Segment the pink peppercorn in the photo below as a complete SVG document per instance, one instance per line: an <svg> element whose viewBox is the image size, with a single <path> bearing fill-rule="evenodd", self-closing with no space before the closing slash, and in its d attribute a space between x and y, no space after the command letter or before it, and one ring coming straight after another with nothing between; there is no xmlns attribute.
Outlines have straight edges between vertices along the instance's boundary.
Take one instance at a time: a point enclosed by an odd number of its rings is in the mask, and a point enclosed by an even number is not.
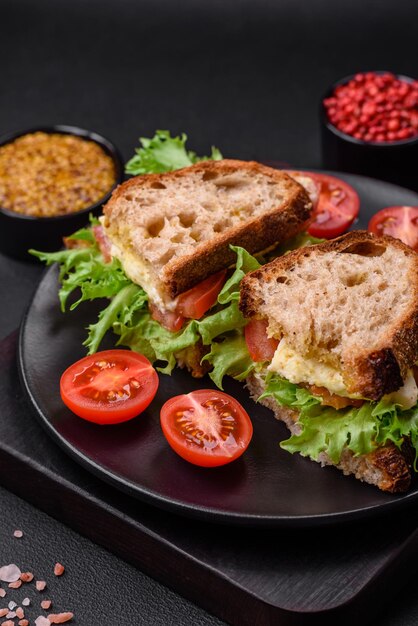
<svg viewBox="0 0 418 626"><path fill-rule="evenodd" d="M337 86L331 96L325 99L323 103L329 120L339 130L360 140L381 142L400 141L414 137L418 135L418 81L407 82L390 73L378 74L370 72L356 74L347 84Z"/></svg>

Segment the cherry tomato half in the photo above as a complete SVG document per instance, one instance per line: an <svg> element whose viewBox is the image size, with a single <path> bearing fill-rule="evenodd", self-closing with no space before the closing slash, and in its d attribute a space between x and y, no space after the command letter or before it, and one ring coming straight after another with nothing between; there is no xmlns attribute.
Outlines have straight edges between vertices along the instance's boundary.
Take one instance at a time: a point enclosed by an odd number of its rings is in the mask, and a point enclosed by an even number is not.
<svg viewBox="0 0 418 626"><path fill-rule="evenodd" d="M247 448L252 438L253 430L251 421L247 413L237 400L223 392L209 389L204 389L171 398L163 405L160 416L163 433L172 449L184 459L193 464L204 467L212 467L224 465L233 461L242 455Z"/></svg>
<svg viewBox="0 0 418 626"><path fill-rule="evenodd" d="M378 235L389 235L402 241L413 249L418 251L418 207L406 206L394 206L382 209L372 217L368 225L368 231Z"/></svg>
<svg viewBox="0 0 418 626"><path fill-rule="evenodd" d="M83 358L71 365L63 374L60 381L60 391L62 400L70 410L83 419L100 424L114 424L126 421L136 416L146 409L153 399L157 391L159 383L158 375L147 358L137 353L126 350L107 350Z"/></svg>
<svg viewBox="0 0 418 626"><path fill-rule="evenodd" d="M210 276L191 289L183 293L179 296L177 309L184 317L194 319L199 319L214 305L221 290L225 282L227 270L223 270Z"/></svg>
<svg viewBox="0 0 418 626"><path fill-rule="evenodd" d="M342 180L326 174L310 172L293 172L296 178L300 176L302 183L302 178L308 176L320 185L320 190L318 202L313 211L313 220L308 229L308 233L314 237L331 239L344 233L351 225L359 213L360 202L358 194L349 184ZM292 171L288 173L292 176Z"/></svg>
<svg viewBox="0 0 418 626"><path fill-rule="evenodd" d="M344 233L351 225L358 215L360 206L360 200L358 194L349 184L342 180L325 174L315 173L309 173L315 180L320 183L321 188L318 203L314 213L314 219L308 229L308 233L315 237L331 239Z"/></svg>
<svg viewBox="0 0 418 626"><path fill-rule="evenodd" d="M273 357L279 342L276 339L268 337L267 332L267 324L266 320L261 320L253 319L245 327L245 338L248 350L253 361L258 362L270 361Z"/></svg>

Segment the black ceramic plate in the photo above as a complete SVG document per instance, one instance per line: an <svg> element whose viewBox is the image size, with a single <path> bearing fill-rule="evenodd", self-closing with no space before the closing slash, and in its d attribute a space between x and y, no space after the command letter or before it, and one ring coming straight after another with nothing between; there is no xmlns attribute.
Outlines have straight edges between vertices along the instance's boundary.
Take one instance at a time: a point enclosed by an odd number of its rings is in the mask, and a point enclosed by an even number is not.
<svg viewBox="0 0 418 626"><path fill-rule="evenodd" d="M86 354L82 346L86 326L96 319L99 306L84 304L72 313L62 314L59 309L57 294L57 270L53 267L44 274L22 325L20 340L19 363L23 384L40 421L50 435L75 459L98 476L131 495L172 511L209 520L230 523L305 526L339 522L393 510L418 500L418 486L416 481L408 494L397 496L386 494L351 477L345 477L335 468L321 468L318 464L279 449L279 441L287 437L286 428L272 417L271 412L251 401L242 385L231 380L226 383L224 390L239 399L253 419L254 437L247 451L238 461L222 468L206 469L193 466L184 461L171 450L163 437L159 424L159 410L163 403L172 396L199 388L214 386L208 378L196 381L183 371L176 370L172 376L161 375L158 394L148 410L136 419L119 426L99 427L77 418L62 404L59 394L59 379L62 372L73 362ZM368 218L377 210L388 205L418 204L418 194L393 185L358 176L337 174L353 185L361 196L361 217L356 227L367 227ZM107 348L114 345L114 337L108 337Z"/></svg>

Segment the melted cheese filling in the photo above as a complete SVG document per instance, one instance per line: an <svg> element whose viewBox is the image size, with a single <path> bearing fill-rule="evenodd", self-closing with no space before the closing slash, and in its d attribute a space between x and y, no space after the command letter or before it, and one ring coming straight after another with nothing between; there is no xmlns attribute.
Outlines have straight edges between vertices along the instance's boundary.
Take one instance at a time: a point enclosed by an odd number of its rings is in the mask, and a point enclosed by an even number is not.
<svg viewBox="0 0 418 626"><path fill-rule="evenodd" d="M312 358L307 358L299 354L289 346L283 337L277 348L268 369L278 374L294 384L305 383L319 387L325 387L329 392L341 396L356 399L362 398L359 394L348 394L341 373L331 366ZM410 370L401 388L396 391L384 396L385 400L398 404L405 410L414 406L418 400L418 388L411 370Z"/></svg>
<svg viewBox="0 0 418 626"><path fill-rule="evenodd" d="M285 378L290 382L295 384L306 383L320 387L324 387L332 393L342 396L349 397L360 397L358 396L350 396L346 389L341 373L332 367L313 358L307 358L299 354L290 347L283 338L280 342L276 350L271 363L268 369L280 375Z"/></svg>
<svg viewBox="0 0 418 626"><path fill-rule="evenodd" d="M111 250L111 256L119 259L126 274L134 283L142 287L149 297L150 301L158 307L162 311L166 310L171 311L175 309L177 304L177 299L168 299L158 288L155 283L155 279L148 265L127 249L122 249L112 241Z"/></svg>

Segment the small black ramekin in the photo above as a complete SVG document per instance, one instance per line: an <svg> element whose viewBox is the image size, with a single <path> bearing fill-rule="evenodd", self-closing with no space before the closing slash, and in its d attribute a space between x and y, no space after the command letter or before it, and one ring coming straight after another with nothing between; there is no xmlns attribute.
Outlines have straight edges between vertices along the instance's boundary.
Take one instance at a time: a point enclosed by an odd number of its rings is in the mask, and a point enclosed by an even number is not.
<svg viewBox="0 0 418 626"><path fill-rule="evenodd" d="M342 132L333 125L328 118L324 100L330 97L337 86L348 83L355 75L350 75L334 83L321 100L320 107L320 115L322 154L322 166L326 169L356 173L392 182L405 187L418 191L418 137L391 142L368 142L360 140ZM398 79L408 82L413 82L412 78L401 75L396 75ZM375 71L376 74L384 74L389 72L383 71Z"/></svg>
<svg viewBox="0 0 418 626"><path fill-rule="evenodd" d="M0 251L5 254L18 259L36 261L35 257L28 254L30 248L45 251L59 250L63 244L62 238L71 234L87 223L89 214L99 215L103 204L109 199L114 188L124 180L124 168L122 158L118 150L112 142L97 133L72 126L64 125L56 125L54 126L32 128L11 133L0 138L0 146L7 144L24 135L37 132L68 134L95 142L112 158L115 168L116 182L106 195L93 205L79 211L53 217L35 217L22 214L0 207Z"/></svg>

